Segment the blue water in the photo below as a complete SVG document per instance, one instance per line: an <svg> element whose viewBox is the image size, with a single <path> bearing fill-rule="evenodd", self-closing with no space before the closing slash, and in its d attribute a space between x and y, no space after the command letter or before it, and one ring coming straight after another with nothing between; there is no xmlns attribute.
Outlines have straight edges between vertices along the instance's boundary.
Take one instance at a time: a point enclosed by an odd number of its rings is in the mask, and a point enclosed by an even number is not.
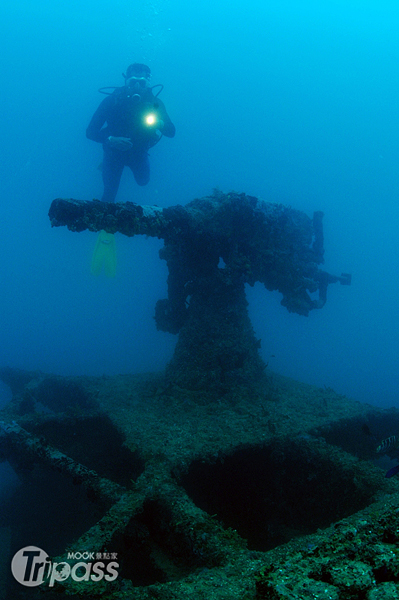
<svg viewBox="0 0 399 600"><path fill-rule="evenodd" d="M399 9L396 1L376 0L288 0L236 2L200 0L77 1L15 0L0 7L2 56L0 105L2 140L1 180L0 335L0 365L69 375L138 372L162 369L172 355L176 337L156 330L153 317L156 300L166 296L166 265L157 257L161 241L139 237L130 239L117 235L118 273L114 281L90 276L90 260L97 234L72 233L63 228L51 229L46 213L55 197L90 199L101 196L101 146L85 139L85 128L101 99L98 87L123 84L122 73L131 62L146 62L153 71L152 83L164 83L162 98L178 131L174 139L163 139L151 152L151 182L144 188L137 187L130 172L125 172L117 200L164 206L186 203L219 187L223 192L233 190L284 203L307 212L324 210L326 270L334 274L353 273L352 287L330 286L327 305L307 318L289 313L280 304L280 294L268 292L260 285L248 290L251 317L262 344L262 354L272 369L303 381L329 387L358 400L384 406L399 404L399 279L398 275L399 179ZM0 394L4 402L7 392L2 388Z"/></svg>

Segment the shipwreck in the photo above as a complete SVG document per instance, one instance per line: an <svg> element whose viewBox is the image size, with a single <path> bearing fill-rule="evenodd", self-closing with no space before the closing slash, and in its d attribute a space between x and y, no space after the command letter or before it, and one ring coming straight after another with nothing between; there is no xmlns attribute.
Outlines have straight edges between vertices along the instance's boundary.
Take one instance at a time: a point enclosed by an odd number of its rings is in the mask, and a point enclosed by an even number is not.
<svg viewBox="0 0 399 600"><path fill-rule="evenodd" d="M376 442L399 430L399 411L383 410L355 402L328 389L302 384L266 370L247 311L245 286L260 282L269 290L279 290L286 309L304 316L324 306L330 283L350 284L350 274L333 275L322 270L324 251L321 211L308 218L303 212L241 194L217 192L183 206L161 207L54 199L49 214L51 224L77 232L85 230L157 237L165 241L159 255L168 265L168 298L159 299L154 309L157 328L179 335L174 355L164 373L110 377L62 377L37 371L29 372L6 367L0 369L0 378L11 388L12 400L0 413L0 461L9 461L20 481L12 497L0 506L0 535L4 559L0 564L0 598L100 598L104 600L199 600L293 600L297 598L339 599L396 597L399 568L398 479L386 479L376 457ZM47 574L37 587L25 587L10 574L9 564L18 551L29 545L46 552Z"/></svg>

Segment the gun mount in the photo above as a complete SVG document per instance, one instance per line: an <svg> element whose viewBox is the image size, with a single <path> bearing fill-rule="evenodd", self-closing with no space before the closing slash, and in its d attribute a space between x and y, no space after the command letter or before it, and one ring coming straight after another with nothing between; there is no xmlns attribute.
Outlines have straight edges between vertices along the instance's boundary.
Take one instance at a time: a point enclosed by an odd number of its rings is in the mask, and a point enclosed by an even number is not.
<svg viewBox="0 0 399 600"><path fill-rule="evenodd" d="M256 340L247 310L245 284L263 283L268 291L278 290L282 295L281 303L288 311L307 316L311 310L322 308L326 301L327 286L332 283L350 284L350 275L333 276L320 269L324 255L322 222L323 212L317 211L311 218L301 211L238 193L224 194L216 190L211 196L194 200L184 207L179 205L166 208L139 205L129 202L123 204L58 198L52 202L49 213L52 227L65 225L72 231L96 231L119 232L127 236L142 235L157 237L165 241L159 255L168 265L168 298L158 300L155 310L157 329L179 335L174 355L166 370L168 379L183 388L224 393L236 386L247 385L261 375L265 366L258 352L260 341Z"/></svg>

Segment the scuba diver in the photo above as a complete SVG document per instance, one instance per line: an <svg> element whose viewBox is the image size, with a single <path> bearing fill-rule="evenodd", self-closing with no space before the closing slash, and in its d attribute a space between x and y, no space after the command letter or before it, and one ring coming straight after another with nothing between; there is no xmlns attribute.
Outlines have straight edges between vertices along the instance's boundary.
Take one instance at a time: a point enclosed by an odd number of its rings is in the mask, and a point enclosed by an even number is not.
<svg viewBox="0 0 399 600"><path fill-rule="evenodd" d="M149 67L143 64L135 63L129 66L124 76L125 86L115 88L110 94L106 91L111 88L103 88L99 91L108 94L94 114L86 131L87 138L103 144L104 153L103 158L102 171L104 190L102 201L114 202L118 191L120 179L125 166L130 167L137 183L142 186L149 182L150 170L148 155L148 150L156 144L164 136L172 138L175 134L175 128L166 111L164 104L158 97L163 88L161 84L150 87L151 72ZM153 95L153 88L161 87L157 94Z"/></svg>
<svg viewBox="0 0 399 600"><path fill-rule="evenodd" d="M102 88L98 91L107 95L95 112L86 130L86 138L103 144L102 174L104 190L101 200L107 202L114 202L117 194L122 173L125 166L130 168L138 185L143 186L149 182L150 170L148 150L160 141L163 136L172 138L175 134L175 128L166 111L164 104L158 97L163 88L161 84L150 86L151 70L147 65L136 63L129 65L124 75L125 86L112 88ZM111 277L115 275L116 261L114 235L101 231L99 235L93 257L91 270L93 274L99 274L104 266L105 274ZM156 94L152 93L155 88L160 88Z"/></svg>

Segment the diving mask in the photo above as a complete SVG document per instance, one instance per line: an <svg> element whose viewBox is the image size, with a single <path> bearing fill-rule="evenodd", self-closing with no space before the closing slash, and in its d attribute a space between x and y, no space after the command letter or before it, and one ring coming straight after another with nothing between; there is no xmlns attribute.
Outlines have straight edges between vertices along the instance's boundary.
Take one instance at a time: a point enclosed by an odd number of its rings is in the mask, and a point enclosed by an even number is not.
<svg viewBox="0 0 399 600"><path fill-rule="evenodd" d="M125 83L126 87L131 91L138 92L145 90L148 84L149 84L149 80L145 77L141 77L133 76L129 78L127 78Z"/></svg>

